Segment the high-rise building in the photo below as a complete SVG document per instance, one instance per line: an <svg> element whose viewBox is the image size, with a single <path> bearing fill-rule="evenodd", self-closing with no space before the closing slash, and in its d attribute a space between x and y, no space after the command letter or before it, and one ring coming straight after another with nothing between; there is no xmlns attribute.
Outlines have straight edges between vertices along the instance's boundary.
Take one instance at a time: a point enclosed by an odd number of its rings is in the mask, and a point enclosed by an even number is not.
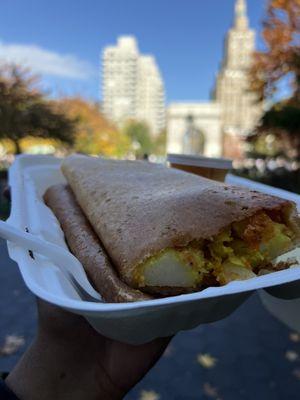
<svg viewBox="0 0 300 400"><path fill-rule="evenodd" d="M236 0L233 25L226 36L223 61L216 82L212 101L208 103L173 103L168 107L167 142L167 152L183 153L186 146L186 133L189 129L190 120L193 119L194 129L199 129L199 134L204 135L204 154L218 156L222 154L229 157L239 157L242 153L242 139L255 128L262 113L263 108L261 103L257 103L255 94L249 92L249 79L248 74L252 61L252 55L255 50L255 32L249 28L249 21L247 15L247 7L246 0ZM200 152L194 148L194 153Z"/></svg>
<svg viewBox="0 0 300 400"><path fill-rule="evenodd" d="M113 121L118 123L126 119L135 117L136 103L136 96L137 76L139 55L136 41L134 37L127 37L123 36L118 38L117 45L106 47L103 52L102 65L102 79L103 109L104 113Z"/></svg>
<svg viewBox="0 0 300 400"><path fill-rule="evenodd" d="M122 36L118 38L117 45L106 47L103 52L102 65L103 110L107 117L116 123L121 124L129 119L135 119L146 122L153 134L157 134L165 126L165 109L164 88L163 81L156 63L154 57L149 55L140 55L135 38L130 36Z"/></svg>
<svg viewBox="0 0 300 400"><path fill-rule="evenodd" d="M165 126L165 102L164 87L162 79L154 57L149 55L139 56L138 69L136 105L136 118L147 122L151 130L154 134L158 134Z"/></svg>
<svg viewBox="0 0 300 400"><path fill-rule="evenodd" d="M237 0L235 6L235 14L233 27L229 31L225 40L224 59L217 79L215 93L215 99L221 106L221 122L224 139L225 152L228 152L233 143L239 138L249 134L253 129L257 123L262 112L262 104L257 102L256 95L249 91L249 80L248 73L251 66L253 54L255 50L255 31L249 28L249 23L247 15L247 6L245 0Z"/></svg>

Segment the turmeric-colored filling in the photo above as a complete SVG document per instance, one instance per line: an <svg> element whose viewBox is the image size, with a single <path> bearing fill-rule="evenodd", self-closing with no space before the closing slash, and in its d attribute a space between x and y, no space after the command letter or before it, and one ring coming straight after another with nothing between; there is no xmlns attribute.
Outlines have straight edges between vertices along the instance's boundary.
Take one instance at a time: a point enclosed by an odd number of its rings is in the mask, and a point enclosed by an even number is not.
<svg viewBox="0 0 300 400"><path fill-rule="evenodd" d="M192 243L183 248L168 248L153 256L137 267L134 276L134 283L138 288L156 286L193 288L223 285L233 280L242 280L254 277L262 270L272 270L271 261L291 248L294 236L292 231L283 220L282 214L276 213L269 213L264 210L251 217L234 223L210 240L206 240L196 243Z"/></svg>

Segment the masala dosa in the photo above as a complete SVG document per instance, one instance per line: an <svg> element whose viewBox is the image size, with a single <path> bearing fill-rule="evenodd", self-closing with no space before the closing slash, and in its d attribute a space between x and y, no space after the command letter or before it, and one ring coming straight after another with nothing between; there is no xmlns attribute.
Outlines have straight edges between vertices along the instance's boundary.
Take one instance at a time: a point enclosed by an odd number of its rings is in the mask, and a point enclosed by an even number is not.
<svg viewBox="0 0 300 400"><path fill-rule="evenodd" d="M78 202L104 247L123 282L131 287L143 291L163 295L190 292L209 286L224 284L235 279L246 279L256 276L260 269L272 269L271 260L295 247L299 242L299 219L293 202L240 187L236 187L203 178L174 169L141 161L121 161L76 155L65 158L62 164L62 171Z"/></svg>
<svg viewBox="0 0 300 400"><path fill-rule="evenodd" d="M102 296L106 302L129 302L147 300L152 297L129 287L119 279L106 254L99 241L99 239L81 210L68 186L64 184L59 184L51 187L47 190L44 196L45 203L49 206L59 221L70 249L72 252L82 264L90 281L94 287Z"/></svg>

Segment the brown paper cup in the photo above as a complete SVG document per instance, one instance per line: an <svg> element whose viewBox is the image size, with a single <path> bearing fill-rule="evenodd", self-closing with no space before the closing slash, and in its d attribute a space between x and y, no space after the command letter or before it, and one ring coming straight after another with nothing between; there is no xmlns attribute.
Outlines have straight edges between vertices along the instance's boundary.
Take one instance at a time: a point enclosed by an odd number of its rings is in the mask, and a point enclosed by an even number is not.
<svg viewBox="0 0 300 400"><path fill-rule="evenodd" d="M232 160L221 158L211 158L200 156L194 156L179 154L167 154L167 160L172 168L176 168L181 170L208 178L217 181L224 182L227 173L232 167Z"/></svg>

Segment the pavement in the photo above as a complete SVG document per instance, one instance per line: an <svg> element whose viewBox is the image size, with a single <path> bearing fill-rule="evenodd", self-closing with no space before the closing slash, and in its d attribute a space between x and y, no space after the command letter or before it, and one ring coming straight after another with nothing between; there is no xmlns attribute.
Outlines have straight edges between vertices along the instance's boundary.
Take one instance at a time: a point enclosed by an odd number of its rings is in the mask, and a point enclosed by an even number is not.
<svg viewBox="0 0 300 400"><path fill-rule="evenodd" d="M254 295L229 317L216 323L203 325L191 331L179 333L172 341L164 355L143 380L126 396L126 400L255 400L300 400L300 335L292 332L268 313L262 305L257 295ZM5 243L0 240L0 350L8 334L24 338L25 342L14 354L0 356L0 371L9 371L29 345L35 333L36 327L36 318L35 299L23 282L17 266L8 256Z"/></svg>

